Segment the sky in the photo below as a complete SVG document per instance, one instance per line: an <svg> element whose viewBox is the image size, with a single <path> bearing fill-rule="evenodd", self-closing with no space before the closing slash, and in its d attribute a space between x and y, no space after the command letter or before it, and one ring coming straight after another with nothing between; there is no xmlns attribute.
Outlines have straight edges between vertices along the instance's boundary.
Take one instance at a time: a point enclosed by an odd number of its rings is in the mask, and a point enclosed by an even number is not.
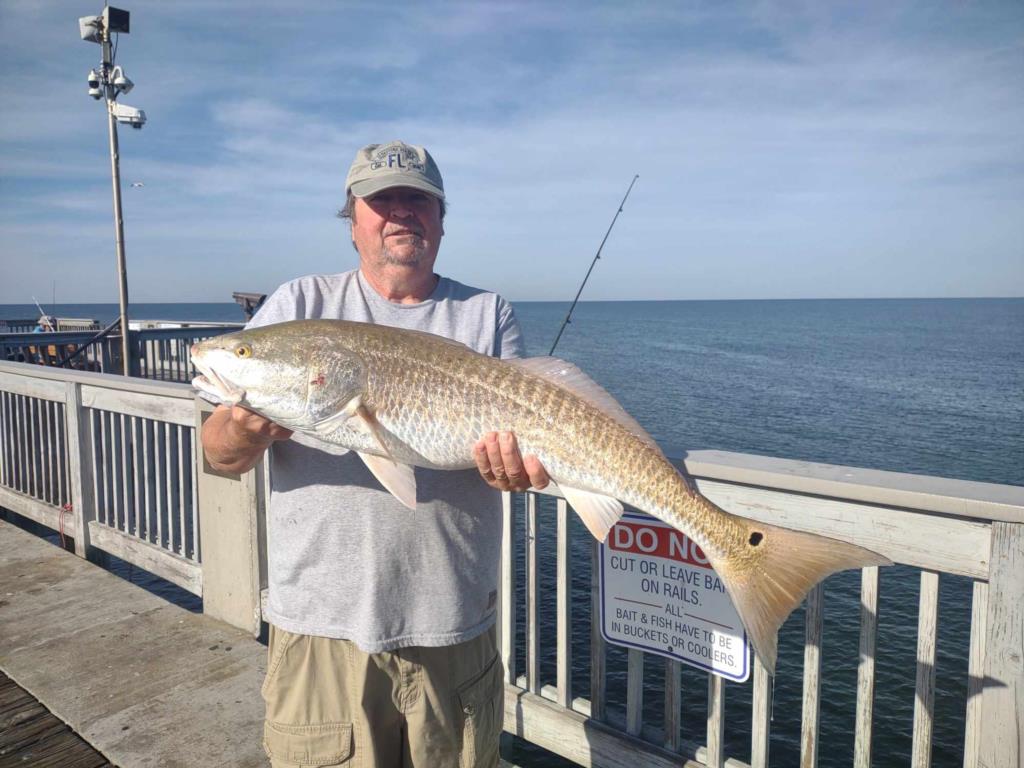
<svg viewBox="0 0 1024 768"><path fill-rule="evenodd" d="M634 174L638 178L582 297L586 300L1024 296L1024 5L1020 2L875 3L781 2L537 2L409 3L126 0L132 30L118 40L117 59L136 86L119 100L146 111L146 127L118 132L130 301L231 301L232 290L266 293L297 275L344 271L358 265L345 223L337 218L348 167L359 146L397 139L427 146L442 170L449 207L437 271L517 300L572 300ZM64 302L117 302L117 285L109 151L104 107L87 96L86 74L100 62L100 46L79 40L77 17L101 12L100 0L0 0L0 303L28 303L33 296Z"/></svg>

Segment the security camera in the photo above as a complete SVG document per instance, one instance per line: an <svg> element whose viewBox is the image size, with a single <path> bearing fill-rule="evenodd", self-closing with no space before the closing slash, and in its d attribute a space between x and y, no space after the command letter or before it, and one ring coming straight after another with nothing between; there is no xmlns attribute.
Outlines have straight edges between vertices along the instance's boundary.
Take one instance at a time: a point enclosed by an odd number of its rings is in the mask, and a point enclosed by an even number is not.
<svg viewBox="0 0 1024 768"><path fill-rule="evenodd" d="M87 80L89 88L88 92L90 96L97 100L101 98L103 94L102 90L100 88L100 77L95 70L90 70Z"/></svg>
<svg viewBox="0 0 1024 768"><path fill-rule="evenodd" d="M115 119L120 123L127 124L136 129L140 129L146 123L146 116L144 111L125 104L115 103L112 108Z"/></svg>
<svg viewBox="0 0 1024 768"><path fill-rule="evenodd" d="M134 86L134 83L124 74L120 65L114 67L112 74L113 75L112 82L119 92L126 93L130 92Z"/></svg>

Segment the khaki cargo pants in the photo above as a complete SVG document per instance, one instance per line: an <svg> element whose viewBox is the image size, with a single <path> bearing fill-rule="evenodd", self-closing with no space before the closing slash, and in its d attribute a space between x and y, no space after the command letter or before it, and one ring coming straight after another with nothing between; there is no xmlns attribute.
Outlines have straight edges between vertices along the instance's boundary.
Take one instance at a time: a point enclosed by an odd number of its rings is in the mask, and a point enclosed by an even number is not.
<svg viewBox="0 0 1024 768"><path fill-rule="evenodd" d="M503 668L495 649L494 629L464 643L446 647L417 647L367 655L350 641L295 634L270 626L268 671L262 692L267 705L263 744L274 768L295 768L299 766L342 766L346 768L492 768L498 765L498 748L503 720Z"/></svg>

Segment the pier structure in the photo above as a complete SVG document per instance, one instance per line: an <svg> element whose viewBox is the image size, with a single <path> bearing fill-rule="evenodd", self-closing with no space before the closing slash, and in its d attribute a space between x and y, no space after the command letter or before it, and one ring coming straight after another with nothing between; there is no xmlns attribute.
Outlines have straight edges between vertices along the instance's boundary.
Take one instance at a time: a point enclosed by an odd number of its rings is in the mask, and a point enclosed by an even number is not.
<svg viewBox="0 0 1024 768"><path fill-rule="evenodd" d="M243 327L241 323L146 320L132 320L123 341L118 319L102 330L94 319L55 318L56 330L35 333L36 320L18 320L0 321L0 361L33 363L53 367L107 373L120 373L124 369L123 354L129 354L128 369L134 377L187 383L197 374L190 362L188 350L193 343L209 337L237 330Z"/></svg>
<svg viewBox="0 0 1024 768"><path fill-rule="evenodd" d="M262 465L243 475L220 474L205 465L196 435L210 408L184 384L0 362L0 506L72 538L83 569L100 553L114 555L202 597L205 622L223 622L249 638L260 633L266 569L264 512L268 481ZM935 720L938 597L940 580L953 576L972 580L970 613L963 765L967 768L1018 768L1024 748L1024 488L710 451L668 451L705 496L725 510L764 522L841 539L869 548L918 573L917 625L904 627L908 636L916 635L916 665L904 671L914 696L913 722L898 725L912 731L912 766L929 766L934 732L949 725ZM504 497L504 540L499 572L499 640L505 672L505 730L584 766L767 767L772 717L772 680L756 658L753 665L749 761L725 752L726 686L720 676L707 675L707 711L700 728L682 728L679 662L630 648L625 703L607 700L608 646L597 628L598 569L591 564L591 601L573 601L571 587L582 566L571 554L570 507L556 492ZM864 568L860 580L859 655L852 763L858 768L872 765L880 581L878 568ZM820 585L806 598L800 745L802 766L815 766L823 748L818 729L830 681L823 673L822 644L827 589ZM0 668L17 682L50 656L43 654L26 667L15 661L25 643L12 636L0 606ZM539 563L538 507L554 503L556 562ZM552 600L539 589L541 569L555 567L554 633L542 633L539 616ZM72 596L65 621L81 630L60 641L60 652L95 639L86 615L75 617ZM653 671L663 678L664 701L644 703L645 681ZM574 636L582 625L591 627L587 654L573 654ZM213 682L196 690L200 718L212 705ZM52 708L82 695L82 689L55 690ZM101 645L80 656L84 668L104 657ZM124 633L146 633L146 619L124 623ZM586 698L572 688L582 672L590 679ZM555 657L554 674L542 675L542 658ZM160 666L163 646L151 649L149 663ZM145 673L146 665L121 669L127 683L132 669ZM34 587L44 596L52 588L42 579ZM103 677L103 686L117 686L119 679Z"/></svg>

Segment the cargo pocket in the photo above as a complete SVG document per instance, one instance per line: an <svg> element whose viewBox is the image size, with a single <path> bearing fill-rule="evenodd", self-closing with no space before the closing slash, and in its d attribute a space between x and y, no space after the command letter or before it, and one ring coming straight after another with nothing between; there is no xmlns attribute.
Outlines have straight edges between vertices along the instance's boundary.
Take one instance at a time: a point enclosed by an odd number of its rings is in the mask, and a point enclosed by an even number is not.
<svg viewBox="0 0 1024 768"><path fill-rule="evenodd" d="M503 670L499 656L497 654L480 675L460 686L457 692L464 719L460 768L497 765L499 739L503 726L503 705L504 701Z"/></svg>
<svg viewBox="0 0 1024 768"><path fill-rule="evenodd" d="M330 766L343 765L352 755L352 723L328 723L312 725L291 725L267 721L264 726L264 736L263 745L267 756L276 762L299 766Z"/></svg>

